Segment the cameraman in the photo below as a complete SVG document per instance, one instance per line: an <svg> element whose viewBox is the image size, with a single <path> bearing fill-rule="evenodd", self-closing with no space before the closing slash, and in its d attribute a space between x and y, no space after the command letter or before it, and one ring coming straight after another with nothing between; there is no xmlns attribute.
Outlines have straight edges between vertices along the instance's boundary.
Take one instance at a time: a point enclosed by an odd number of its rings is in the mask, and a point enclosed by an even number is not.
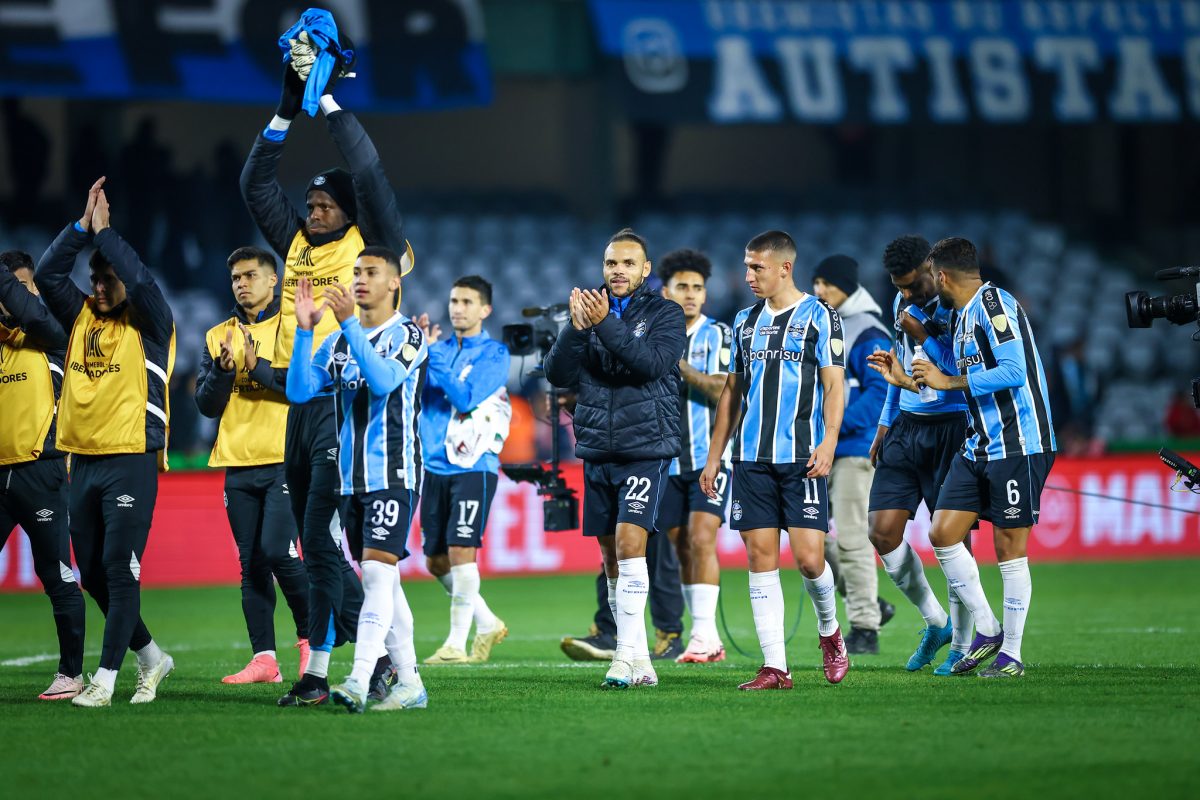
<svg viewBox="0 0 1200 800"><path fill-rule="evenodd" d="M557 339L545 361L546 379L555 386L578 392L574 423L577 455L584 461L584 535L598 537L608 578L609 602L617 621L617 646L604 686L615 688L656 685L657 678L650 661L644 619L648 582L646 544L655 524L671 458L679 454L679 365L685 350L686 336L682 307L651 291L644 281L652 269L644 240L628 228L610 238L603 257L604 288L598 291L573 289L569 303L571 322Z"/></svg>

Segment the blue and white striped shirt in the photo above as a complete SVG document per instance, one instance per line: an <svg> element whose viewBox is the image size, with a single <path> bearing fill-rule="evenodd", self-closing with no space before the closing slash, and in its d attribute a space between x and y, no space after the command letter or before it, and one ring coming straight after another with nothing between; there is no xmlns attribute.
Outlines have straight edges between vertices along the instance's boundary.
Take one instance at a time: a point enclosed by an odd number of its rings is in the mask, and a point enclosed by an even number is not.
<svg viewBox="0 0 1200 800"><path fill-rule="evenodd" d="M362 494L394 488L406 488L419 493L423 476L421 448L417 427L427 364L428 349L420 327L398 312L377 328L365 331L355 316L341 323L341 330L327 337L311 360L312 332L297 329L293 356L287 379L287 396L293 403L306 402L328 386L336 392L336 419L339 443L338 463L342 495Z"/></svg>
<svg viewBox="0 0 1200 800"><path fill-rule="evenodd" d="M678 475L703 469L708 457L716 404L700 391L680 380L681 438L680 455L672 460L669 475ZM731 359L732 331L728 325L702 315L687 331L687 348L683 357L691 367L706 375L728 374Z"/></svg>
<svg viewBox="0 0 1200 800"><path fill-rule="evenodd" d="M927 403L923 402L917 393L889 385L879 425L891 427L900 411L918 414L938 414L967 411L967 402L962 392L957 390L938 392L938 400ZM923 310L931 321L925 326L930 335L924 347L932 362L939 345L947 355L952 353L954 324L958 314L954 309L945 308L936 297L924 306ZM902 331L897 321L895 338L896 354L910 377L912 372L912 360L916 344L912 337ZM902 296L898 291L893 304L893 317L898 320L903 304ZM933 339L935 344L928 344Z"/></svg>
<svg viewBox="0 0 1200 800"><path fill-rule="evenodd" d="M970 428L961 454L971 460L985 461L1056 451L1056 443L1051 416L1045 372L1024 310L1008 292L986 282L959 312L954 337L954 358L960 374L966 376L968 385L966 394L970 416Z"/></svg>
<svg viewBox="0 0 1200 800"><path fill-rule="evenodd" d="M781 464L805 462L825 437L823 410L824 391L819 370L830 366L844 368L845 358L842 324L836 311L815 296L804 294L801 299L784 309L772 312L764 301L739 312L735 319L733 345L734 371L740 374L744 389L741 422L734 442L733 460Z"/></svg>

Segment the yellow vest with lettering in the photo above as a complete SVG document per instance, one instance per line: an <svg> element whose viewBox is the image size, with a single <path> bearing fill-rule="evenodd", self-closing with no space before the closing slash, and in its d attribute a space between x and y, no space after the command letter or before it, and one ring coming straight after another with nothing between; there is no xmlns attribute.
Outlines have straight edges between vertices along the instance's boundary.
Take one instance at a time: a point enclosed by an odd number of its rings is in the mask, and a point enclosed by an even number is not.
<svg viewBox="0 0 1200 800"><path fill-rule="evenodd" d="M288 403L286 397L263 386L251 378L245 366L245 338L239 329L235 317L212 328L206 333L206 347L215 364L219 361L221 343L232 328L233 355L237 372L229 399L220 419L218 433L208 464L213 467L269 465L283 462ZM276 314L268 319L246 326L254 343L256 355L267 352L275 345L281 314Z"/></svg>
<svg viewBox="0 0 1200 800"><path fill-rule="evenodd" d="M42 453L55 415L55 401L52 369L57 370L57 365L52 365L45 353L27 342L24 331L0 325L0 407L3 411L3 422L0 426L0 465L8 465L36 460Z"/></svg>
<svg viewBox="0 0 1200 800"><path fill-rule="evenodd" d="M316 247L310 245L302 230L297 232L292 241L285 262L283 285L281 289L280 324L272 359L272 367L289 367L294 344L296 324L295 309L295 292L299 279L308 278L313 284L314 303L320 308L326 287L339 283L349 288L353 280L353 268L358 255L366 245L358 225L351 225L341 239ZM333 313L326 312L314 330L313 353L320 346L324 339L339 328ZM404 253L400 253L403 275L408 275L416 261L411 246L406 241ZM396 307L399 308L399 292Z"/></svg>
<svg viewBox="0 0 1200 800"><path fill-rule="evenodd" d="M99 316L93 311L94 299L88 297L70 332L58 421L57 444L60 449L76 454L99 455L161 451L160 468L166 470L165 455L169 429L169 382L175 359L175 333L172 329L167 365L153 364L146 357L141 332L129 321L133 311L128 307L115 316Z"/></svg>

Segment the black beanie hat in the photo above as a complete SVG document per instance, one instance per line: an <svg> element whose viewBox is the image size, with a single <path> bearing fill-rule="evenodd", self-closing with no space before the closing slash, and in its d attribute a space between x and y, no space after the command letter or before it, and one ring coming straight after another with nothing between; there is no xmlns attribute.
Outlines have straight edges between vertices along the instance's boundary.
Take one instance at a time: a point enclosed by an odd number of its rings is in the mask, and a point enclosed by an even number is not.
<svg viewBox="0 0 1200 800"><path fill-rule="evenodd" d="M859 289L858 271L859 267L855 260L845 255L838 254L827 257L818 264L814 273L814 280L821 279L838 288L849 296Z"/></svg>
<svg viewBox="0 0 1200 800"><path fill-rule="evenodd" d="M352 175L345 170L340 168L334 168L318 174L310 182L306 191L306 195L313 190L320 190L325 192L334 200L347 216L350 221L355 221L357 213L357 204Z"/></svg>

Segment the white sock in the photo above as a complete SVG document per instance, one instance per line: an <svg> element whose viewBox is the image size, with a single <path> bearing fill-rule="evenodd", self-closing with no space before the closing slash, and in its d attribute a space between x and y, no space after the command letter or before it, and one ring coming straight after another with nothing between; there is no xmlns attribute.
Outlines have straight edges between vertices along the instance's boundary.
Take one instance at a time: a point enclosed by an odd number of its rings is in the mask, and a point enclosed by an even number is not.
<svg viewBox="0 0 1200 800"><path fill-rule="evenodd" d="M394 566L380 561L366 560L361 563L364 596L358 621L353 667L349 679L365 686L369 683L378 661L385 653L385 640L391 627L394 610L394 594L393 583L398 577L398 569Z"/></svg>
<svg viewBox="0 0 1200 800"><path fill-rule="evenodd" d="M140 650L135 651L136 658L140 667L145 668L153 667L159 663L165 654L153 640Z"/></svg>
<svg viewBox="0 0 1200 800"><path fill-rule="evenodd" d="M453 566L451 570L453 588L450 611L450 630L444 645L466 651L466 645L474 615L475 599L479 595L480 578L477 565L472 563Z"/></svg>
<svg viewBox="0 0 1200 800"><path fill-rule="evenodd" d="M901 540L901 545L891 552L880 556L886 571L896 586L916 607L928 626L938 628L944 627L947 621L947 614L932 591L927 579L919 557L906 541Z"/></svg>
<svg viewBox="0 0 1200 800"><path fill-rule="evenodd" d="M831 636L838 628L836 597L836 585L831 566L826 561L824 571L817 579L804 578L804 585L812 601L818 620L818 631L820 636Z"/></svg>
<svg viewBox="0 0 1200 800"><path fill-rule="evenodd" d="M785 648L784 619L785 606L780 579L779 569L767 572L749 572L749 591L754 622L763 656L764 665L787 673L787 665Z"/></svg>
<svg viewBox="0 0 1200 800"><path fill-rule="evenodd" d="M645 626L645 610L648 593L648 572L646 559L642 557L618 561L618 577L615 583L615 597L617 633L616 659L628 661L649 658Z"/></svg>
<svg viewBox="0 0 1200 800"><path fill-rule="evenodd" d="M257 658L261 656L267 656L273 659L276 659L276 650L265 650L254 653L254 658Z"/></svg>
<svg viewBox="0 0 1200 800"><path fill-rule="evenodd" d="M288 120L276 115L272 119L268 124L269 129L279 131L287 131L290 127L292 123L292 120Z"/></svg>
<svg viewBox="0 0 1200 800"><path fill-rule="evenodd" d="M1021 645L1024 627L1032 594L1032 585L1027 556L999 563L999 568L1002 576L1004 601L1003 614L1004 641L1000 651L1021 662Z"/></svg>
<svg viewBox="0 0 1200 800"><path fill-rule="evenodd" d="M443 575L437 576L437 579L444 589L447 595L452 597L453 593L453 575L449 572Z"/></svg>
<svg viewBox="0 0 1200 800"><path fill-rule="evenodd" d="M328 672L328 668L331 654L330 651L311 649L308 661L305 674L320 678L327 678Z"/></svg>
<svg viewBox="0 0 1200 800"><path fill-rule="evenodd" d="M402 586L397 568L393 588L393 619L385 644L390 658L397 671L399 682L409 686L423 686L418 670L414 639L414 618Z"/></svg>
<svg viewBox="0 0 1200 800"><path fill-rule="evenodd" d="M691 590L691 610L693 622L692 631L693 636L697 636L707 643L714 644L719 642L720 638L716 625L716 616L720 587L716 585L702 584L695 584L683 588Z"/></svg>
<svg viewBox="0 0 1200 800"><path fill-rule="evenodd" d="M92 682L97 683L105 687L110 694L115 690L115 680L119 671L104 668L100 668L92 675Z"/></svg>
<svg viewBox="0 0 1200 800"><path fill-rule="evenodd" d="M973 640L974 626L974 620L969 609L962 602L947 580L949 617L952 624L952 636L951 649L965 653Z"/></svg>
<svg viewBox="0 0 1200 800"><path fill-rule="evenodd" d="M978 632L985 636L996 636L1000 631L1000 624L989 606L980 581L977 562L961 542L947 547L935 547L934 551L951 587L973 615Z"/></svg>
<svg viewBox="0 0 1200 800"><path fill-rule="evenodd" d="M477 635L490 633L497 627L497 619L484 599L481 592L477 592L474 599L473 616Z"/></svg>
<svg viewBox="0 0 1200 800"><path fill-rule="evenodd" d="M682 583L681 588L686 610L693 617L693 628L695 627L693 590L694 584Z"/></svg>

